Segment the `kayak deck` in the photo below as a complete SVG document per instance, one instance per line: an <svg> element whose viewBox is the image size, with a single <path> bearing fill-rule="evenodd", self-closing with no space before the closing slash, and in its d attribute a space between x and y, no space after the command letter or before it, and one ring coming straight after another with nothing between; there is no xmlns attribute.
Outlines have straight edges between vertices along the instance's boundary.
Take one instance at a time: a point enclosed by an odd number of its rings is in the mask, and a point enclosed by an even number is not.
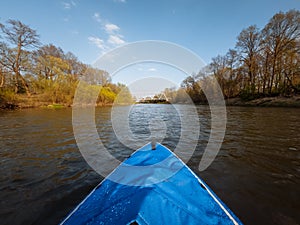
<svg viewBox="0 0 300 225"><path fill-rule="evenodd" d="M72 224L137 224L143 225L152 224L242 224L239 220L217 196L212 191L203 181L199 178L179 159L171 151L161 144L156 144L156 150L151 150L151 144L148 144L135 152L93 190L74 210L62 223L63 225ZM164 161L165 163L147 173L145 171L134 174L122 174L123 169L125 165L137 166L136 171L143 166L152 165ZM161 182L150 182L160 173L159 177L163 176L168 168L171 171L179 170L175 173L171 173ZM131 184L135 182L136 185L126 185L126 183Z"/></svg>

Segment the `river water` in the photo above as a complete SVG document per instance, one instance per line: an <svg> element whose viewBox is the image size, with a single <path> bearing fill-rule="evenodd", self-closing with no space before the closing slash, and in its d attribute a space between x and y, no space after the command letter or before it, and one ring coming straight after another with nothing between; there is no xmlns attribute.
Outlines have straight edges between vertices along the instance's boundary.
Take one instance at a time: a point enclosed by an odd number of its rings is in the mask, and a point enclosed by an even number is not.
<svg viewBox="0 0 300 225"><path fill-rule="evenodd" d="M201 172L197 169L210 135L210 112L208 106L197 106L200 125L200 136L195 140L198 144L192 157L188 162L189 167L204 180L214 191L245 224L300 224L300 109L288 108L257 108L227 107L227 126L225 138L218 155L209 168ZM1 164L0 177L0 223L4 225L33 224L58 224L103 178L88 165L80 153L75 140L72 125L72 109L53 110L45 109L29 109L17 111L0 111L0 160ZM164 122L166 134L161 142L173 150L179 141L183 122L192 124L194 118L189 121L181 121L178 113L172 105L137 105L131 109L129 117L130 130L137 138L146 142L150 137L151 130L149 126L152 115L158 115L160 120ZM110 107L96 108L95 119L100 139L108 150L119 160L123 160L133 152L132 146L125 146L118 140L112 128ZM189 112L189 106L179 105L180 110Z"/></svg>

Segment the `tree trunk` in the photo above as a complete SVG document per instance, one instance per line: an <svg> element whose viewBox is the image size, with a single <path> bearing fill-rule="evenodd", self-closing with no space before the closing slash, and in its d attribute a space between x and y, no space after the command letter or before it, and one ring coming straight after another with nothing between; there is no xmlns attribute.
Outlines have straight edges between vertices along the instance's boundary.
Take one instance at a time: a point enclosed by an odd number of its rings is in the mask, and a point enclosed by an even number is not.
<svg viewBox="0 0 300 225"><path fill-rule="evenodd" d="M271 79L269 85L269 93L272 94L272 89L274 80L275 72L276 62L276 58L274 54L274 56L272 68Z"/></svg>
<svg viewBox="0 0 300 225"><path fill-rule="evenodd" d="M21 80L22 84L24 87L26 91L28 98L31 94L30 93L29 87L26 81L22 75L21 75L19 71L20 67L19 60L20 62L21 52L21 41L19 40L17 51L16 59L16 63L14 71L15 72L16 80L16 85L15 89L16 93L19 92L20 88L19 83L19 79ZM20 40L20 37L19 38Z"/></svg>
<svg viewBox="0 0 300 225"><path fill-rule="evenodd" d="M14 76L15 87L15 93L17 94L18 93L20 88L19 87L19 79L18 74L20 73L16 72L15 71L14 69L15 77Z"/></svg>
<svg viewBox="0 0 300 225"><path fill-rule="evenodd" d="M21 79L23 85L26 91L27 96L30 97L31 95L28 84L27 83L23 76L19 74L19 76Z"/></svg>
<svg viewBox="0 0 300 225"><path fill-rule="evenodd" d="M18 46L17 51L17 53L15 61L14 71L15 75L15 93L18 93L20 89L19 84L19 75L20 75L19 71L19 67L20 67L19 63L21 52L21 43L20 40ZM20 37L18 38L20 39Z"/></svg>
<svg viewBox="0 0 300 225"><path fill-rule="evenodd" d="M4 85L5 83L5 76L2 70L0 70L0 78L1 78L0 83L0 87L1 89Z"/></svg>

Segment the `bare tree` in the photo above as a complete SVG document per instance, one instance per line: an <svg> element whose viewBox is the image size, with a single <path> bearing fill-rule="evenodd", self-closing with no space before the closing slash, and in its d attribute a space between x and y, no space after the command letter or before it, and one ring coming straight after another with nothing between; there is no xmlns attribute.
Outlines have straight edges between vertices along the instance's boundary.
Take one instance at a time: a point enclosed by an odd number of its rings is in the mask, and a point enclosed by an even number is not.
<svg viewBox="0 0 300 225"><path fill-rule="evenodd" d="M61 65L64 57L64 53L62 49L57 47L52 44L48 44L50 45L45 45L41 47L36 51L34 51L33 55L34 61L34 65L32 68L32 72L37 75L39 79L51 79L51 80L56 76L55 72L53 68L56 67L56 71L59 67L66 67L66 65L63 66Z"/></svg>
<svg viewBox="0 0 300 225"><path fill-rule="evenodd" d="M238 76L237 75L239 63L239 57L237 51L230 48L225 57L226 61L227 73L227 85L228 95L229 97L233 97L239 94L240 90L238 90L237 79Z"/></svg>
<svg viewBox="0 0 300 225"><path fill-rule="evenodd" d="M223 92L225 98L227 98L229 97L226 89L227 77L228 77L227 64L227 60L225 56L218 55L217 57L212 58L212 62L210 64L210 68L212 73L215 77L219 84Z"/></svg>
<svg viewBox="0 0 300 225"><path fill-rule="evenodd" d="M24 24L17 20L7 20L7 26L0 24L0 29L4 35L7 41L12 45L12 49L9 49L7 45L3 44L0 46L4 48L1 51L2 55L5 59L3 64L3 66L7 67L12 70L15 76L15 93L19 92L21 88L19 83L21 82L26 91L27 95L30 95L28 84L24 78L21 74L23 64L26 57L27 52L25 50L39 45L39 37L35 30L31 29L29 26Z"/></svg>
<svg viewBox="0 0 300 225"><path fill-rule="evenodd" d="M81 79L88 83L92 85L99 85L104 87L105 86L111 82L111 78L108 72L95 68L92 67L87 65L86 68L85 72L81 77Z"/></svg>
<svg viewBox="0 0 300 225"><path fill-rule="evenodd" d="M257 71L257 57L260 50L260 32L258 28L254 25L252 25L242 31L238 37L238 40L236 46L242 59L242 60L247 68L248 72L248 84L250 88L250 92L253 93L255 92L256 77Z"/></svg>
<svg viewBox="0 0 300 225"><path fill-rule="evenodd" d="M84 75L86 71L87 67L88 66L84 64L78 60L78 59L73 53L69 52L67 53L66 53L64 58L69 66L69 70L67 71L68 73L74 81L75 80L79 78L79 77Z"/></svg>
<svg viewBox="0 0 300 225"><path fill-rule="evenodd" d="M291 50L297 51L297 46L295 49L297 39L300 39L300 12L295 10L291 10L286 13L280 12L274 15L269 22L262 31L263 35L264 43L265 48L267 48L268 54L271 59L270 61L271 65L270 78L268 90L271 94L273 86L277 92L280 82L284 80L283 75L284 67L289 64L282 64L283 60L286 56L286 54L290 54Z"/></svg>

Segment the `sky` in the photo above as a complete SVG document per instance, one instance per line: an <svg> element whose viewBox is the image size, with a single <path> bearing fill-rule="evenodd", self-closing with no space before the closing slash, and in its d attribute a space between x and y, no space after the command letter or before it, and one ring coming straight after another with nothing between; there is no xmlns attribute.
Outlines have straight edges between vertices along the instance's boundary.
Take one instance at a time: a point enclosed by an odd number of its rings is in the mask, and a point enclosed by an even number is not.
<svg viewBox="0 0 300 225"><path fill-rule="evenodd" d="M159 40L174 43L196 53L205 63L209 63L212 57L225 54L229 48L234 48L237 37L242 30L254 24L261 28L265 25L274 14L280 11L286 12L291 9L300 9L300 0L167 0L56 0L2 0L0 4L0 23L4 23L9 19L19 20L37 31L43 44L53 44L60 47L66 52L73 52L83 63L92 64L102 55L117 47L143 40ZM132 65L115 74L113 81L129 84L142 77L151 76L158 76L166 78L178 85L187 75L181 71L174 72L174 68L160 64L152 65L147 63L138 65Z"/></svg>

